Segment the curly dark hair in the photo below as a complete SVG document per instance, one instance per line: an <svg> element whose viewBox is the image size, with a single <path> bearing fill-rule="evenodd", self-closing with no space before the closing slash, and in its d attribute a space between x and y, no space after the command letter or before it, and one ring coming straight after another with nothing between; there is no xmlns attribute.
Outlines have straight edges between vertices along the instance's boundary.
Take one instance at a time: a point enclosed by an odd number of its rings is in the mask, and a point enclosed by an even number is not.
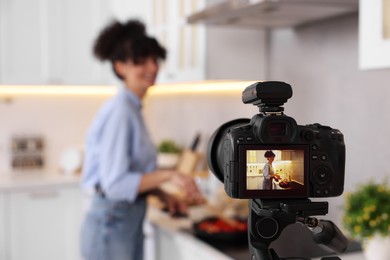
<svg viewBox="0 0 390 260"><path fill-rule="evenodd" d="M274 155L273 151L269 150L265 152L264 157L267 158L271 157L275 157L275 153Z"/></svg>
<svg viewBox="0 0 390 260"><path fill-rule="evenodd" d="M166 56L166 52L165 48L161 46L155 38L149 37L146 33L145 25L140 20L130 20L125 23L121 23L118 21L114 20L105 27L100 33L94 43L93 52L96 58L102 61L107 60L111 62L115 75L122 80L122 77L115 71L114 64L115 61L120 61L124 62L130 60L136 64L141 64L147 57L153 57L157 60L165 60Z"/></svg>

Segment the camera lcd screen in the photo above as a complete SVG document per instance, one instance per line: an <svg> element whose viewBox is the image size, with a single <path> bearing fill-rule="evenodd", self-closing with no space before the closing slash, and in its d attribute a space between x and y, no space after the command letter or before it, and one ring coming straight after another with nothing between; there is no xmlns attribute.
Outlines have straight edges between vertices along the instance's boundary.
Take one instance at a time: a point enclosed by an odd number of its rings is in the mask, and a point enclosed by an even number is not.
<svg viewBox="0 0 390 260"><path fill-rule="evenodd" d="M245 145L240 147L240 189L244 197L251 198L276 198L299 197L304 197L308 196L307 178L306 174L308 169L307 161L308 155L308 148L304 145Z"/></svg>

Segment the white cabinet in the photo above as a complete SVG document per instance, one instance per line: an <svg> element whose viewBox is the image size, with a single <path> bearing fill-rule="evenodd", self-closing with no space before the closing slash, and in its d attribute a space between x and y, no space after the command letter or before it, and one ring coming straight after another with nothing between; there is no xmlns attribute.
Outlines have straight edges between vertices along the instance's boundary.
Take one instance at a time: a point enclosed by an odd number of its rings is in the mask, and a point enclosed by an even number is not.
<svg viewBox="0 0 390 260"><path fill-rule="evenodd" d="M170 231L160 227L158 225L154 225L155 247L155 259L158 260L172 259L191 260L208 259L231 260L232 258L215 249L189 234L186 234L179 231Z"/></svg>
<svg viewBox="0 0 390 260"><path fill-rule="evenodd" d="M159 82L169 82L195 80L203 80L205 76L205 30L203 26L186 24L186 16L204 7L204 0L188 0L178 1L173 5L168 5L165 1L149 0L139 2L135 1L115 0L106 1L86 0L0 0L0 84L108 84L116 82L109 63L102 64L93 57L92 51L93 43L99 31L114 17L122 21L132 18L142 19L146 24L149 34L158 38L168 50L168 58L160 73Z"/></svg>
<svg viewBox="0 0 390 260"><path fill-rule="evenodd" d="M46 0L48 8L47 12L48 16L47 22L48 38L49 42L48 51L48 62L49 66L48 79L49 82L68 84L101 84L109 81L110 69L105 68L102 64L94 58L92 50L94 41L98 33L101 29L109 20L110 15L107 1L86 0L82 1L74 0Z"/></svg>
<svg viewBox="0 0 390 260"><path fill-rule="evenodd" d="M45 39L47 36L41 26L45 21L43 13L45 12L41 0L30 1L18 0L1 0L0 3L0 58L1 62L0 67L0 80L3 82L17 83L18 82L24 82L28 79L33 83L38 83L45 74L44 67L43 57L46 50Z"/></svg>
<svg viewBox="0 0 390 260"><path fill-rule="evenodd" d="M75 260L80 259L79 248L79 236L83 210L82 209L82 194L79 187L48 187L26 192L13 192L3 195L7 201L4 211L6 214L3 224L7 227L5 235L7 260L14 260L37 259L43 260L47 259L66 260Z"/></svg>
<svg viewBox="0 0 390 260"><path fill-rule="evenodd" d="M4 195L0 193L0 260L4 260L7 258L6 255L6 246L7 248L6 242L6 238L5 233L6 235L5 215L6 211L5 212L6 207L5 202L5 197Z"/></svg>
<svg viewBox="0 0 390 260"><path fill-rule="evenodd" d="M166 62L162 65L158 80L159 83L191 81L197 81L205 79L206 34L205 27L201 25L189 25L186 20L187 16L192 13L205 7L205 0L187 0L177 1L175 5L167 5L165 1L152 0L152 7L149 22L149 27L152 35L156 37L162 45L166 47L168 53Z"/></svg>
<svg viewBox="0 0 390 260"><path fill-rule="evenodd" d="M92 54L92 46L97 33L108 20L109 14L107 1L88 0L84 1L70 0L0 0L0 84L104 84L110 80L110 70L95 60Z"/></svg>

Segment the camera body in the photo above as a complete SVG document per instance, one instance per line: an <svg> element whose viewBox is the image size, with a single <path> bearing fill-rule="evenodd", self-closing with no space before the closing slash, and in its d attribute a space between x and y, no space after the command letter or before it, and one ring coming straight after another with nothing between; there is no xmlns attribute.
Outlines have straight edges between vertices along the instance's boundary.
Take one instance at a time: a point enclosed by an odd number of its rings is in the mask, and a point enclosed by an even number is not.
<svg viewBox="0 0 390 260"><path fill-rule="evenodd" d="M224 182L225 191L230 197L237 198L261 199L266 198L290 198L329 197L342 195L344 189L345 147L343 134L339 130L319 124L298 125L292 117L284 115L282 106L292 94L291 86L287 83L271 81L273 82L259 82L247 87L243 93L243 103L252 103L259 107L261 113L254 116L250 119L240 119L227 122L215 131L209 143L208 152L208 160L210 168L219 179Z"/></svg>

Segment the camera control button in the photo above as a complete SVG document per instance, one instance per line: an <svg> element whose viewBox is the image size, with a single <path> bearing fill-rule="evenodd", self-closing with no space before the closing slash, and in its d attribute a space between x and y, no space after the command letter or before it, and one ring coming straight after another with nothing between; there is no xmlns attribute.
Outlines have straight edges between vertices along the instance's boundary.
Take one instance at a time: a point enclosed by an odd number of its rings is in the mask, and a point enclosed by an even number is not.
<svg viewBox="0 0 390 260"><path fill-rule="evenodd" d="M249 136L247 138L246 136L246 141L250 142L253 141L253 138Z"/></svg>
<svg viewBox="0 0 390 260"><path fill-rule="evenodd" d="M330 192L328 188L326 188L323 190L323 194L326 196L328 196Z"/></svg>
<svg viewBox="0 0 390 260"><path fill-rule="evenodd" d="M318 150L318 146L314 144L313 146L312 144L312 150Z"/></svg>
<svg viewBox="0 0 390 260"><path fill-rule="evenodd" d="M318 189L315 189L315 194L318 196L322 194L322 190L320 188L316 188Z"/></svg>
<svg viewBox="0 0 390 260"><path fill-rule="evenodd" d="M329 170L328 167L324 166L321 166L317 168L314 170L313 176L314 174L314 179L318 184L323 185L321 184L326 184L330 179L331 175Z"/></svg>
<svg viewBox="0 0 390 260"><path fill-rule="evenodd" d="M322 154L321 156L321 160L324 161L326 161L328 158L326 154Z"/></svg>
<svg viewBox="0 0 390 260"><path fill-rule="evenodd" d="M301 134L302 138L307 141L311 141L314 137L314 133L311 131L303 131Z"/></svg>
<svg viewBox="0 0 390 260"><path fill-rule="evenodd" d="M318 159L318 155L314 154L312 156L312 160L317 160Z"/></svg>
<svg viewBox="0 0 390 260"><path fill-rule="evenodd" d="M243 136L239 136L238 139L238 141L244 141L244 137Z"/></svg>

